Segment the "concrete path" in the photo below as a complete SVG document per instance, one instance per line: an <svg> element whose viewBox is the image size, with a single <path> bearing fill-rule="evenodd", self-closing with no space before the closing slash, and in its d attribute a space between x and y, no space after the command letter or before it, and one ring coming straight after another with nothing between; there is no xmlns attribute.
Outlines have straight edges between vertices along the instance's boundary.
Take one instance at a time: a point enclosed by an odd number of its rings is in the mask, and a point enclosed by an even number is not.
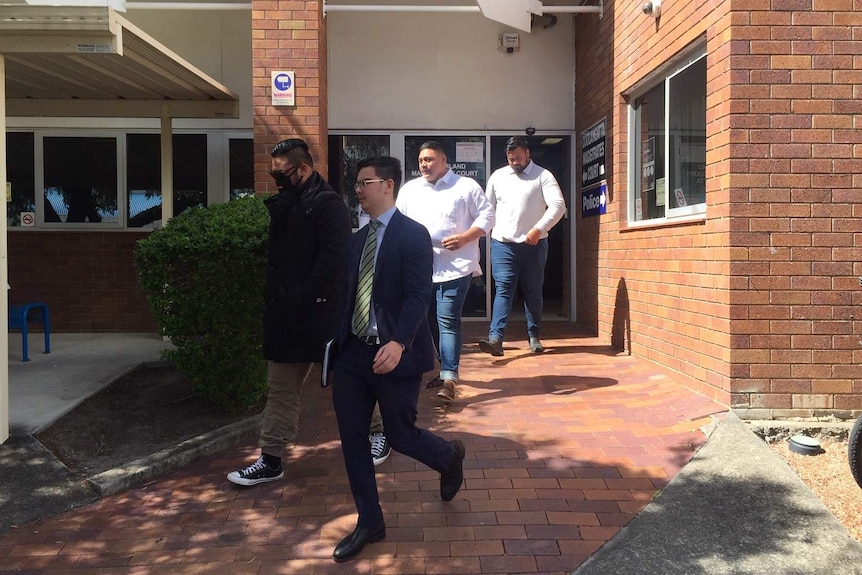
<svg viewBox="0 0 862 575"><path fill-rule="evenodd" d="M17 436L37 433L58 419L81 402L119 377L143 363L161 360L161 351L172 346L157 334L99 333L73 334L51 334L51 353L44 354L43 333L29 333L29 362L22 362L22 339L20 333L9 333L9 391L10 435Z"/></svg>

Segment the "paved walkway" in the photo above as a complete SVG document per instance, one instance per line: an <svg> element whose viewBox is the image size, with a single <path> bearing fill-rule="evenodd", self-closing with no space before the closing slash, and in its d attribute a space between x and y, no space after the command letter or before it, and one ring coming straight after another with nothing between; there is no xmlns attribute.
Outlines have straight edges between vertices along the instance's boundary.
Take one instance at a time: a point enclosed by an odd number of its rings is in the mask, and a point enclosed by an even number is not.
<svg viewBox="0 0 862 575"><path fill-rule="evenodd" d="M226 472L257 457L254 441L216 453L141 486L0 535L0 572L37 575L280 574L497 574L508 573L597 575L659 573L664 575L789 573L862 574L862 547L777 456L722 406L692 392L644 362L618 353L568 323L547 323L544 340L549 351L539 356L528 353L525 341L508 343L504 358L491 358L475 350L483 325L467 326L459 398L447 408L436 404L433 391L423 391L419 407L420 424L466 444L465 486L451 503L440 502L438 475L396 452L376 470L387 526L387 540L368 546L354 562L336 565L330 557L335 544L354 527L356 518L343 467L329 390L320 389L315 372L305 386L301 430L283 481L242 490L225 481ZM13 475L32 460L17 457L14 445L5 458ZM69 500L80 506L93 498L76 496Z"/></svg>
<svg viewBox="0 0 862 575"><path fill-rule="evenodd" d="M548 323L544 340L548 350L544 355L530 355L525 341L508 342L504 358L491 358L474 348L482 330L475 323L468 326L458 399L446 409L436 404L431 391L422 392L419 409L420 424L466 444L465 487L451 504L439 501L438 474L395 452L378 470L378 482L387 523L387 540L368 547L358 559L345 566L332 563L331 552L338 540L354 526L356 518L344 471L329 390L320 389L314 376L306 383L300 435L282 482L240 490L225 480L225 472L256 457L255 442L211 456L149 484L47 520L32 528L16 528L0 540L0 568L52 575L63 573L122 573L154 575L162 573L397 573L561 573L573 570L619 531L689 460L706 439L702 428L712 423L710 415L724 412L726 408L690 391L638 359L621 355L567 323Z"/></svg>

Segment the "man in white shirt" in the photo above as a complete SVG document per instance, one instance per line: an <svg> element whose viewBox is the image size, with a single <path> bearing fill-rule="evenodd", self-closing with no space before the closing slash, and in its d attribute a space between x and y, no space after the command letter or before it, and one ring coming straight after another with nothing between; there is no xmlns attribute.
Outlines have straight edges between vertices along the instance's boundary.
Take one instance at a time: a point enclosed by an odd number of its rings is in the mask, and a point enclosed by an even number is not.
<svg viewBox="0 0 862 575"><path fill-rule="evenodd" d="M495 356L502 356L506 325L519 284L523 292L530 351L541 354L544 350L539 335L543 304L542 292L548 249L548 232L565 215L565 203L558 183L552 173L531 161L528 141L523 136L513 136L507 141L506 152L508 165L495 171L488 180L487 195L495 209L496 223L491 234L491 266L495 287L492 317L488 339L479 341L480 350Z"/></svg>
<svg viewBox="0 0 862 575"><path fill-rule="evenodd" d="M474 276L481 275L479 255L479 239L494 227L494 213L488 198L475 180L457 175L449 169L443 145L431 140L422 144L417 158L421 176L406 183L399 193L396 206L403 214L425 226L431 237L433 248L433 281L434 293L428 319L437 342L441 369L439 378L443 382L437 397L448 403L455 399L462 342L461 329L462 310Z"/></svg>

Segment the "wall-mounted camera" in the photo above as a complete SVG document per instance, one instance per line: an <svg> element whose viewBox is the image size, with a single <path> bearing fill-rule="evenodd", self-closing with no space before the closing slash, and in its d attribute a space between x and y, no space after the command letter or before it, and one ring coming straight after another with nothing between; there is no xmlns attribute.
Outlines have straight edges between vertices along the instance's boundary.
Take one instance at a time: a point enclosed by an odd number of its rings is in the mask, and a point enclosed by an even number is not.
<svg viewBox="0 0 862 575"><path fill-rule="evenodd" d="M643 4L642 9L643 13L651 16L655 18L659 18L661 13L661 0L651 0Z"/></svg>
<svg viewBox="0 0 862 575"><path fill-rule="evenodd" d="M525 129L525 133L529 136L533 136L536 132L536 129L533 127L529 127Z"/></svg>

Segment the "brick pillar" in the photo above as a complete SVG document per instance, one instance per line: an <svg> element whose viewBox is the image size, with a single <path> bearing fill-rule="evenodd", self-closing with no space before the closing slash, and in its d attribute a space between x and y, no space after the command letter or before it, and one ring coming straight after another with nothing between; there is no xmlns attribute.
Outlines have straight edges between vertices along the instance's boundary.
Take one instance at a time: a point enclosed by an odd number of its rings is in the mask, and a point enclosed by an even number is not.
<svg viewBox="0 0 862 575"><path fill-rule="evenodd" d="M267 173L271 166L270 153L273 145L284 138L299 137L307 141L315 162L315 169L325 176L327 172L327 106L326 33L321 0L252 0L252 53L254 116L255 190L259 193L271 193L275 191L274 183ZM296 105L291 107L271 106L270 73L275 70L295 71Z"/></svg>

